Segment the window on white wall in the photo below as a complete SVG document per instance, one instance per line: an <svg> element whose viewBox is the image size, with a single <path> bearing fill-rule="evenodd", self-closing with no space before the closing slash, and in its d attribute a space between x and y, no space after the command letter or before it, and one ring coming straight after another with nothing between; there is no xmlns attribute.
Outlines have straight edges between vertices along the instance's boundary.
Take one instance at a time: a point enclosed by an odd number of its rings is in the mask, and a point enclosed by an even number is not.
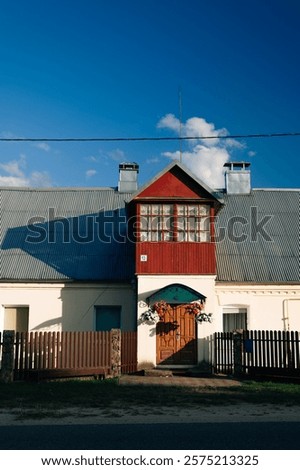
<svg viewBox="0 0 300 470"><path fill-rule="evenodd" d="M245 308L239 308L235 307L229 308L230 307L226 308L223 308L223 332L230 332L239 329L247 329L247 309Z"/></svg>
<svg viewBox="0 0 300 470"><path fill-rule="evenodd" d="M121 306L107 306L101 305L103 306L95 306L95 327L96 331L109 331L116 328L121 329Z"/></svg>
<svg viewBox="0 0 300 470"><path fill-rule="evenodd" d="M5 307L4 312L4 325L3 330L13 330L17 332L27 332L29 323L29 307L23 307Z"/></svg>

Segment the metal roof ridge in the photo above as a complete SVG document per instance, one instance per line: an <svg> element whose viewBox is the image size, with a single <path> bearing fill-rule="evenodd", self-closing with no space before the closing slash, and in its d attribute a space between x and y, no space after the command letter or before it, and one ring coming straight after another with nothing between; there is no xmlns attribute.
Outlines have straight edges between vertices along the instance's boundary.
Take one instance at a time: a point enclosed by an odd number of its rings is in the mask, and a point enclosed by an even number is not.
<svg viewBox="0 0 300 470"><path fill-rule="evenodd" d="M292 191L299 192L300 190L300 188L252 188L253 191Z"/></svg>
<svg viewBox="0 0 300 470"><path fill-rule="evenodd" d="M116 187L47 187L43 188L37 187L26 187L6 186L0 186L0 191L21 191L44 192L75 191L113 191L118 192Z"/></svg>

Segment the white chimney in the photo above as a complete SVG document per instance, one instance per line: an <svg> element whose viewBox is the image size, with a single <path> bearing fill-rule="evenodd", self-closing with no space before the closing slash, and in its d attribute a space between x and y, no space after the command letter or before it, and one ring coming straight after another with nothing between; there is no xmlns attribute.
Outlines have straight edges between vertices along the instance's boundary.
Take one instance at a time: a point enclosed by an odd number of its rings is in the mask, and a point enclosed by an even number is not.
<svg viewBox="0 0 300 470"><path fill-rule="evenodd" d="M249 168L251 163L245 162L228 162L223 165L226 169L225 174L225 185L227 194L250 194L251 190L251 174Z"/></svg>
<svg viewBox="0 0 300 470"><path fill-rule="evenodd" d="M119 164L119 174L118 191L121 192L135 192L138 188L137 176L139 171L139 166L138 164L134 162L132 163L128 163L124 162L124 163Z"/></svg>

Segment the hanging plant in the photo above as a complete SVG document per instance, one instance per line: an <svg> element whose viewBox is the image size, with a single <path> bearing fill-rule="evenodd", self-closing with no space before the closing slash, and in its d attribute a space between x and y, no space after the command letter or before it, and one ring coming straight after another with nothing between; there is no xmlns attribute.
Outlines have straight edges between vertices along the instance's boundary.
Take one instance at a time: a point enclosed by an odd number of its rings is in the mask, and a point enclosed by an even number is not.
<svg viewBox="0 0 300 470"><path fill-rule="evenodd" d="M153 304L149 309L141 314L140 319L142 322L155 323L162 320L164 316L165 313L170 309L170 305L165 302L166 301L158 301Z"/></svg>
<svg viewBox="0 0 300 470"><path fill-rule="evenodd" d="M154 303L152 307L153 310L157 312L159 316L163 316L170 308L170 305L168 304L164 301L159 301L155 303Z"/></svg>
<svg viewBox="0 0 300 470"><path fill-rule="evenodd" d="M203 301L196 301L198 302L193 302L187 305L186 304L186 309L187 313L192 314L195 316L195 321L199 323L206 322L211 322L212 320L212 313L206 313L204 310L205 306Z"/></svg>
<svg viewBox="0 0 300 470"><path fill-rule="evenodd" d="M152 323L157 323L159 320L160 322L160 317L156 311L151 308L149 308L149 309L141 314L140 318L141 322Z"/></svg>
<svg viewBox="0 0 300 470"><path fill-rule="evenodd" d="M200 313L198 313L195 317L195 321L199 323L206 322L212 323L212 313L205 313L204 311Z"/></svg>

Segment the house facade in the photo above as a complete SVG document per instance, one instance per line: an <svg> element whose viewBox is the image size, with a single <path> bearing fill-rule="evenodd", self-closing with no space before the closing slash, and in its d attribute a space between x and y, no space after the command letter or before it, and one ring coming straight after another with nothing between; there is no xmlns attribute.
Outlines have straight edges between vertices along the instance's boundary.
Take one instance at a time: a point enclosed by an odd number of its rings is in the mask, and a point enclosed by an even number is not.
<svg viewBox="0 0 300 470"><path fill-rule="evenodd" d="M0 188L1 236L0 265L0 329L15 329L21 331L82 331L118 328L129 331L138 330L138 360L140 368L157 366L174 367L189 366L210 360L210 339L213 332L246 329L300 330L300 189L252 189L249 164L236 162L226 164L226 187L216 190L206 185L179 162L174 162L140 189L137 183L139 168L134 162L119 165L118 188L80 188L42 189ZM199 322L199 312L203 318L213 320Z"/></svg>

